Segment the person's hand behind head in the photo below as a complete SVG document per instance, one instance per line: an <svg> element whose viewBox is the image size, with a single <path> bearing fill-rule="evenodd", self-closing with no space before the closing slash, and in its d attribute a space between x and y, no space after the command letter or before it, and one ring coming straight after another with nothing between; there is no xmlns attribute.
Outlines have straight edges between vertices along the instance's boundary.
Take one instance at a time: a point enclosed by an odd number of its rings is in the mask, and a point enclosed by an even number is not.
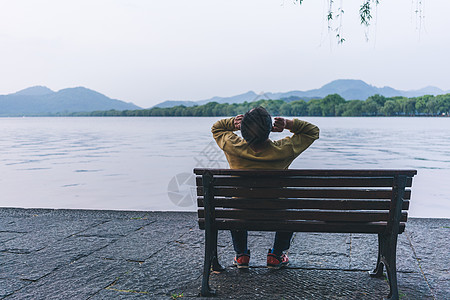
<svg viewBox="0 0 450 300"><path fill-rule="evenodd" d="M234 125L237 130L240 130L242 120L244 116L245 115L237 115L234 120Z"/></svg>
<svg viewBox="0 0 450 300"><path fill-rule="evenodd" d="M286 125L286 119L285 119L281 117L275 117L274 119L274 123L272 128L272 132L281 132L285 129Z"/></svg>

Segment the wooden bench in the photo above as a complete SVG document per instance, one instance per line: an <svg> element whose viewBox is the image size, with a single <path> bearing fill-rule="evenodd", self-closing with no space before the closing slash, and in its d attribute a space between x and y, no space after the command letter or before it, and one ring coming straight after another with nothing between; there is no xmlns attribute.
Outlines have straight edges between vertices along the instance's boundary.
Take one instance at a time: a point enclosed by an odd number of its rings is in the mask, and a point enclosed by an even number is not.
<svg viewBox="0 0 450 300"><path fill-rule="evenodd" d="M205 230L205 254L201 292L201 296L213 296L216 292L211 290L209 284L210 271L223 271L217 256L217 230L281 231L347 233L367 233L378 234L378 258L375 270L369 274L374 277L383 277L383 266L386 267L390 289L389 299L398 299L396 267L396 255L397 235L404 231L411 192L407 187L412 187L412 177L417 174L417 170L248 170L211 169L195 169L197 187L199 227Z"/></svg>

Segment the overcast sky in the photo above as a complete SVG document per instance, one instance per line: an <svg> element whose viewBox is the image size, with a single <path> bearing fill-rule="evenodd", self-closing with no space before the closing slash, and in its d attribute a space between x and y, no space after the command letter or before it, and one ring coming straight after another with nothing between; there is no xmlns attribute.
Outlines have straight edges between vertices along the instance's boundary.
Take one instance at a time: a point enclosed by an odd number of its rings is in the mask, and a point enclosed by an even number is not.
<svg viewBox="0 0 450 300"><path fill-rule="evenodd" d="M438 1L422 0L424 17L420 23L415 12L417 0L381 0L369 31L359 24L358 8L362 0L335 0L336 8L342 5L345 12L342 21L342 34L346 40L343 45L338 45L333 33L328 32L325 18L328 0L305 0L302 5L294 5L292 0L229 0L225 1L203 0L86 0L47 0L11 1L0 0L0 94L8 94L35 85L44 85L56 91L68 87L82 86L101 92L109 97L131 102L143 107L149 107L165 100L199 100L217 96L231 96L252 90L256 92L282 92L317 88L335 79L361 79L377 87L388 86L404 90L418 89L430 85L450 91L450 18L446 17L450 9L450 1ZM364 37L368 32L369 40Z"/></svg>

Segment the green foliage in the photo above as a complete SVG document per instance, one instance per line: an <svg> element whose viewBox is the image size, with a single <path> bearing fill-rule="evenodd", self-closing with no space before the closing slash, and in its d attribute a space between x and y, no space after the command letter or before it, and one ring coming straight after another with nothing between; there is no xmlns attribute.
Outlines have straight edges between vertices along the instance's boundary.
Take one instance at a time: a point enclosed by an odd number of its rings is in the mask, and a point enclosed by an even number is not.
<svg viewBox="0 0 450 300"><path fill-rule="evenodd" d="M389 116L395 115L399 113L400 107L399 103L393 100L387 100L385 104L381 109L381 111L384 115Z"/></svg>
<svg viewBox="0 0 450 300"><path fill-rule="evenodd" d="M157 107L149 109L119 111L115 110L73 113L67 113L53 114L53 116L104 116L127 117L131 116L138 117L161 116L233 116L244 113L253 108L259 106L265 107L273 116L388 116L449 116L450 112L450 94L440 95L437 96L429 95L411 98L401 97L386 97L379 95L374 95L368 98L364 101L360 100L353 100L347 101L337 94L332 94L320 99L312 99L307 102L303 100L298 100L289 102L282 100L261 100L253 102L233 103L234 104L211 102L203 105L188 107L181 105L168 108L161 108Z"/></svg>
<svg viewBox="0 0 450 300"><path fill-rule="evenodd" d="M372 4L378 5L379 4L379 0L362 0L362 3L359 10L360 20L362 25L369 26L370 22L372 18L372 11L373 7ZM328 0L328 3L329 9L326 16L327 21L330 21L334 19L334 13L338 18L339 14L344 14L344 12L341 7L335 13L333 10L334 0ZM303 0L294 0L294 3L298 3L300 6L303 2Z"/></svg>
<svg viewBox="0 0 450 300"><path fill-rule="evenodd" d="M183 297L185 295L183 293L177 294L176 293L171 295L171 299L178 299Z"/></svg>
<svg viewBox="0 0 450 300"><path fill-rule="evenodd" d="M332 31L336 32L336 37L338 44L342 44L345 42L345 38L343 37L341 32L342 28L342 15L344 14L344 10L342 8L343 2L341 1L337 9L335 5L336 0L327 0L328 4L328 10L326 14L326 20L328 23L328 28L330 32ZM362 3L359 8L360 23L363 25L368 27L372 18L372 14L374 7L379 4L379 0L359 0L363 2ZM303 0L294 0L294 3L302 4ZM337 21L338 25L332 25L333 21ZM417 0L415 1L421 1Z"/></svg>
<svg viewBox="0 0 450 300"><path fill-rule="evenodd" d="M336 116L336 107L346 102L344 98L337 94L331 94L320 100L319 101L319 105L321 109L323 117L324 116Z"/></svg>
<svg viewBox="0 0 450 300"><path fill-rule="evenodd" d="M340 2L333 0L327 0L328 8L326 13L325 18L328 24L328 28L329 32L336 32L335 36L338 44L342 44L345 42L345 38L342 35L342 15L344 14L344 10L342 8L344 1L342 0ZM369 27L371 21L373 17L373 13L374 9L380 2L379 0L359 0L361 4L359 7L360 24L364 26ZM423 0L411 0L411 7L415 7L412 12L416 15L416 26L421 30L424 16L424 5ZM301 5L303 2L303 0L294 0L294 3ZM367 32L366 34L366 39L368 39ZM337 7L335 2L338 2Z"/></svg>
<svg viewBox="0 0 450 300"><path fill-rule="evenodd" d="M372 13L371 15L372 8L371 4L373 3L376 5L380 4L379 3L379 0L364 0L363 4L360 7L359 13L360 15L360 21L362 25L368 26L370 25L370 21L372 18Z"/></svg>

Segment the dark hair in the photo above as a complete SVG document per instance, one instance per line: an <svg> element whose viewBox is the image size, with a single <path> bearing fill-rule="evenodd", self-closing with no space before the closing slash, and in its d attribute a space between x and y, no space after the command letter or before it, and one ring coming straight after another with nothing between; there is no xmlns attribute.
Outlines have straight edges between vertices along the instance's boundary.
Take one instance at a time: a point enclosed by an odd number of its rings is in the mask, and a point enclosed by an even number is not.
<svg viewBox="0 0 450 300"><path fill-rule="evenodd" d="M256 107L245 114L241 122L241 132L244 139L251 145L256 145L261 144L267 140L272 129L272 120L270 115L265 108L261 107Z"/></svg>

